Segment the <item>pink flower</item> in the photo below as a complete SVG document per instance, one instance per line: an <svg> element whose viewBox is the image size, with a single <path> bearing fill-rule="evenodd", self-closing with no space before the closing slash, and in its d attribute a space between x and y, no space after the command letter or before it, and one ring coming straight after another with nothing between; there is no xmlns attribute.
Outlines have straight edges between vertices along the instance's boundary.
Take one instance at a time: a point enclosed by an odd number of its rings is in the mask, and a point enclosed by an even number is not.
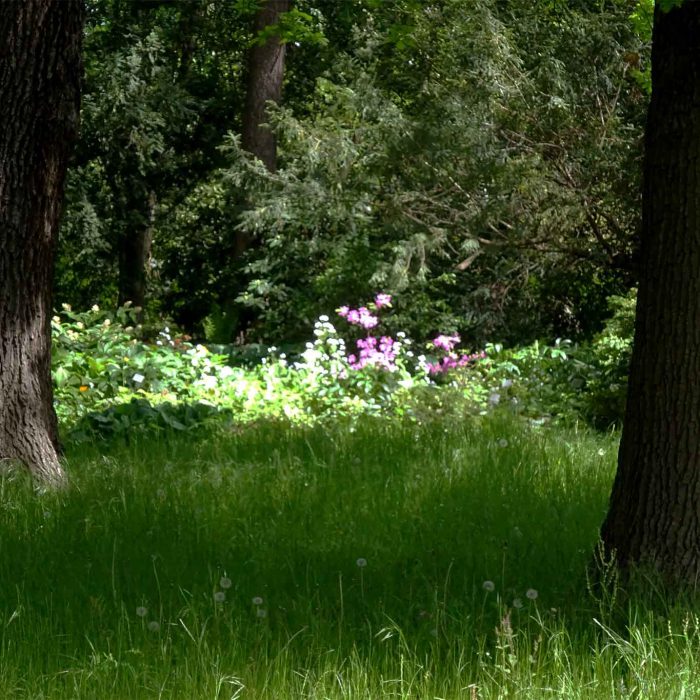
<svg viewBox="0 0 700 700"><path fill-rule="evenodd" d="M355 325L360 323L360 313L354 309L350 309L346 316L346 320L351 324Z"/></svg>
<svg viewBox="0 0 700 700"><path fill-rule="evenodd" d="M391 305L392 295L381 293L376 295L374 302L377 309L379 309Z"/></svg>
<svg viewBox="0 0 700 700"><path fill-rule="evenodd" d="M435 348L442 349L448 352L452 351L455 346L459 343L461 339L458 334L454 334L450 336L442 335L437 336L432 342L432 344Z"/></svg>
<svg viewBox="0 0 700 700"><path fill-rule="evenodd" d="M336 310L339 316L343 317L347 317L348 314L350 310L348 306L342 306Z"/></svg>

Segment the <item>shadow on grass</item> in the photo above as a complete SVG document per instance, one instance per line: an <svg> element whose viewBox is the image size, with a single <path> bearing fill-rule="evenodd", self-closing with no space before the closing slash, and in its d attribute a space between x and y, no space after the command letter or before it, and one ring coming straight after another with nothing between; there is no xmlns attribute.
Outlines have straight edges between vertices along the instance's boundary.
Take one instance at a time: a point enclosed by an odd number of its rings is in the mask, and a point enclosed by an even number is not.
<svg viewBox="0 0 700 700"><path fill-rule="evenodd" d="M422 426L370 422L353 428L284 428L278 424L188 432L172 431L157 438L141 435L128 442L68 444L67 463L72 485L65 493L35 495L22 477L5 477L0 483L0 608L8 617L19 605L51 620L50 629L84 647L86 639L113 634L124 614L135 623L138 606L154 611L160 625L188 617L219 620L222 639L260 633L260 625L282 641L302 629L350 646L372 645L375 633L391 623L412 644L431 643L459 628L474 638L491 634L508 610L524 621L538 611L556 609L559 615L591 614L584 573L604 514L614 466L615 437L549 430L535 431L513 421L485 420L447 426L442 423ZM484 590L484 581L493 581L493 591Z"/></svg>

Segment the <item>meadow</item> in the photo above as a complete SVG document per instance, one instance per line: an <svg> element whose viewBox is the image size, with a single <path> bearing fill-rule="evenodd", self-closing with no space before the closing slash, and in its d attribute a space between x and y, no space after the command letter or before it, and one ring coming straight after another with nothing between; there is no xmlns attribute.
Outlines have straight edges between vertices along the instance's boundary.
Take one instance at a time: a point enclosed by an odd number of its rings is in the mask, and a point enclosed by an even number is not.
<svg viewBox="0 0 700 700"><path fill-rule="evenodd" d="M700 689L693 670L699 647L697 619L679 607L662 609L624 596L615 580L594 589L586 578L614 472L616 436L572 429L535 427L506 416L493 416L416 424L374 419L348 424L291 427L269 422L199 434L163 433L157 438L69 445L66 460L71 482L62 492L37 493L22 471L7 472L0 483L0 698L41 698L553 698L693 697Z"/></svg>

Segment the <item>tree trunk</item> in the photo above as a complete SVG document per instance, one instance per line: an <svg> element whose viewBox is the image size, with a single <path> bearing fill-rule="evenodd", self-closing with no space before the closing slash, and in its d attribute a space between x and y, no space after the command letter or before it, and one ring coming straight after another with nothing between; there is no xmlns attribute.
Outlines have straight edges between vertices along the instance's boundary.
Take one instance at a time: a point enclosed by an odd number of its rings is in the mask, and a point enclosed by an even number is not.
<svg viewBox="0 0 700 700"><path fill-rule="evenodd" d="M266 107L269 101L279 103L282 93L285 58L285 44L281 43L278 36L271 36L262 44L255 43L249 54L246 100L243 117L242 134L242 144L243 148L258 157L272 173L276 170L276 143L274 135L270 129L265 126L267 119ZM278 24L283 13L289 11L291 0L264 0L255 18L254 29L256 36L267 27Z"/></svg>
<svg viewBox="0 0 700 700"><path fill-rule="evenodd" d="M619 455L618 470L602 535L606 548L614 550L623 569L633 563L651 566L670 582L696 584L700 571L700 2L691 0L665 14L656 9L652 53L653 91L647 120L640 278L635 337L625 421Z"/></svg>
<svg viewBox="0 0 700 700"><path fill-rule="evenodd" d="M153 229L153 224L155 217L156 196L153 190L148 197L146 217L136 217L139 223L123 235L120 240L119 255L119 270L118 303L120 307L129 301L135 307L143 309L146 301L147 281L151 252Z"/></svg>
<svg viewBox="0 0 700 700"><path fill-rule="evenodd" d="M77 133L81 68L82 8L81 0L4 0L0 5L0 460L20 460L39 480L58 484L64 476L58 458L58 433L53 401L50 368L50 327L53 262L69 149Z"/></svg>

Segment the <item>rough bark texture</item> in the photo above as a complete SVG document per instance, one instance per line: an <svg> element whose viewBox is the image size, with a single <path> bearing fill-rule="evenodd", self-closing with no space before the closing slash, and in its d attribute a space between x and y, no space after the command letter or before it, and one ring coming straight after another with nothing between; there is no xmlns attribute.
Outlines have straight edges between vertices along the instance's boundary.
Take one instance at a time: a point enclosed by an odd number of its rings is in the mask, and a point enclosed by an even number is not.
<svg viewBox="0 0 700 700"><path fill-rule="evenodd" d="M0 460L21 460L36 477L52 483L63 479L58 454L57 423L53 405L50 369L50 328L53 261L69 148L76 134L79 114L80 53L82 26L82 6L80 0L4 0L0 5Z"/></svg>
<svg viewBox="0 0 700 700"><path fill-rule="evenodd" d="M652 566L669 582L697 584L700 573L700 2L692 0L666 14L656 11L652 54L653 92L647 121L644 179L641 266L635 339L625 420L619 456L618 470L602 535L607 548L615 550L623 567L635 562Z"/></svg>
<svg viewBox="0 0 700 700"><path fill-rule="evenodd" d="M247 89L242 131L242 146L261 160L271 172L276 169L276 144L274 135L269 128L265 127L267 120L266 108L269 101L279 103L282 93L285 57L285 45L280 42L278 37L274 36L261 45L256 44L251 50L249 56ZM279 23L280 16L290 10L290 0L265 0L256 16L254 30L256 34L268 27Z"/></svg>

